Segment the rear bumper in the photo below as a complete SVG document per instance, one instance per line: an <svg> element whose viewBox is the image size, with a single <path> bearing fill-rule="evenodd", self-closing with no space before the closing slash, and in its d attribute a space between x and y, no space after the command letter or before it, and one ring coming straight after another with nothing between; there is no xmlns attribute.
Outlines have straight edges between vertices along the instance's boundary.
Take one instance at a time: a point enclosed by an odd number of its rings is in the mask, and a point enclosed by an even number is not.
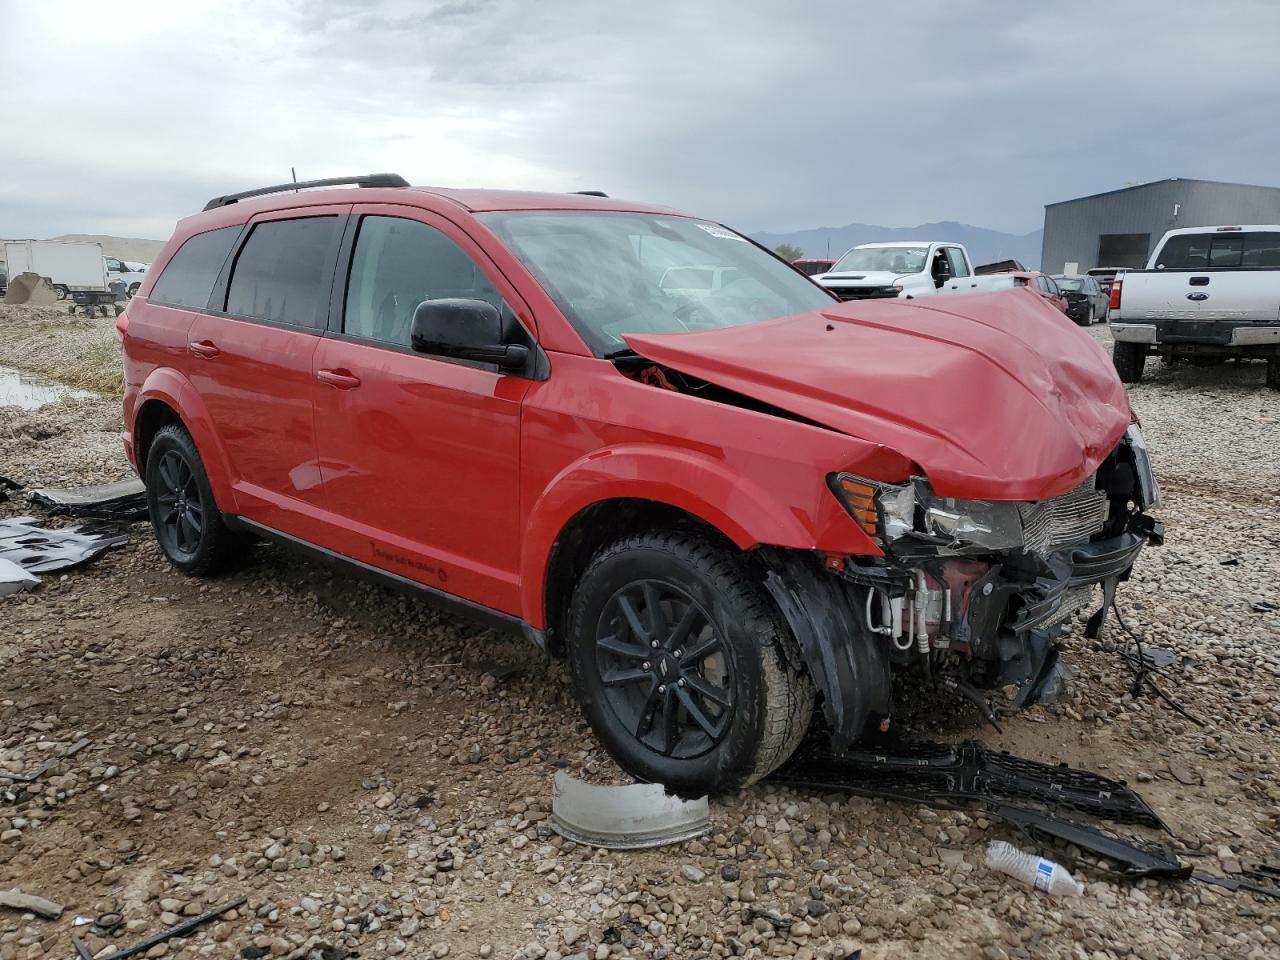
<svg viewBox="0 0 1280 960"><path fill-rule="evenodd" d="M1119 319L1111 323L1110 327L1113 338L1120 341L1158 345L1204 344L1228 347L1280 346L1280 324L1227 320L1159 320L1133 324Z"/></svg>

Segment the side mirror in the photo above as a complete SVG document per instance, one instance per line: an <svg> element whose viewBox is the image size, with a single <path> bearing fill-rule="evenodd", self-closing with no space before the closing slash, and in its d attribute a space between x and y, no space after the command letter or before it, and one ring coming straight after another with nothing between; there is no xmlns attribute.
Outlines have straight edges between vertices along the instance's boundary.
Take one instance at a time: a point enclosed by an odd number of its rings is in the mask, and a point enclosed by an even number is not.
<svg viewBox="0 0 1280 960"><path fill-rule="evenodd" d="M525 344L510 342L514 339L499 310L487 301L471 299L439 299L420 302L414 313L411 334L411 349L421 353L494 364L506 371L521 370L526 364L530 351Z"/></svg>

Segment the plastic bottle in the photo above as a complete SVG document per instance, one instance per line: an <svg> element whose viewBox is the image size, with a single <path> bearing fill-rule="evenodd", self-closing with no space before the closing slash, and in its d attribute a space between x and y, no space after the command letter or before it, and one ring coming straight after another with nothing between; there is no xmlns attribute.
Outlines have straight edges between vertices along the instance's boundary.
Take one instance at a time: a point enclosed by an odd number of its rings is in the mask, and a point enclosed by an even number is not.
<svg viewBox="0 0 1280 960"><path fill-rule="evenodd" d="M1042 890L1053 896L1074 895L1083 895L1083 885L1074 880L1069 871L1055 862L1021 851L1005 841L992 841L987 848L986 861L988 867L1001 871L1022 881L1033 888Z"/></svg>

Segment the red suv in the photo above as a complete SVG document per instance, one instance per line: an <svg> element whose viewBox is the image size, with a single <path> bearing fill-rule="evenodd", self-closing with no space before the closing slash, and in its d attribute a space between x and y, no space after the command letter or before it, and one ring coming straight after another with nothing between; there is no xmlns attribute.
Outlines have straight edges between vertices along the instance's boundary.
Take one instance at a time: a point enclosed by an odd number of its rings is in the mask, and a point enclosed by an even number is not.
<svg viewBox="0 0 1280 960"><path fill-rule="evenodd" d="M597 196L414 188L393 174L275 187L217 198L180 224L124 315L126 451L146 483L155 532L168 559L185 574L210 575L241 559L253 540L268 537L519 631L540 647L567 657L583 711L603 744L631 774L686 792L734 790L782 764L814 721L842 745L890 720L892 669L925 677L922 696L1012 689L1014 705L1033 702L1056 688L1058 625L1070 611L1110 593L1160 526L1145 513L1158 499L1141 434L1108 356L1069 321L1012 297L842 303L761 247L727 227L672 210ZM709 284L664 283L673 273L714 277Z"/></svg>

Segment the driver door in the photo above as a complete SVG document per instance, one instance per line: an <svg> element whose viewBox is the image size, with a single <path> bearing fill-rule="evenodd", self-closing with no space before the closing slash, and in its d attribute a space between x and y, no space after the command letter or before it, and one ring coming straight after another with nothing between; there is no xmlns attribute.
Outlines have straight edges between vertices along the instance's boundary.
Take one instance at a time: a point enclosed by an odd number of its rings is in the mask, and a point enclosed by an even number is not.
<svg viewBox="0 0 1280 960"><path fill-rule="evenodd" d="M424 300L458 297L509 305L518 317L529 318L528 309L477 245L452 223L426 211L397 205L356 205L340 259L328 330L313 358L316 426L321 473L334 529L333 547L345 555L406 578L506 612L518 612L519 503L518 487L520 411L530 381L488 365L419 354L409 348L413 311Z"/></svg>

